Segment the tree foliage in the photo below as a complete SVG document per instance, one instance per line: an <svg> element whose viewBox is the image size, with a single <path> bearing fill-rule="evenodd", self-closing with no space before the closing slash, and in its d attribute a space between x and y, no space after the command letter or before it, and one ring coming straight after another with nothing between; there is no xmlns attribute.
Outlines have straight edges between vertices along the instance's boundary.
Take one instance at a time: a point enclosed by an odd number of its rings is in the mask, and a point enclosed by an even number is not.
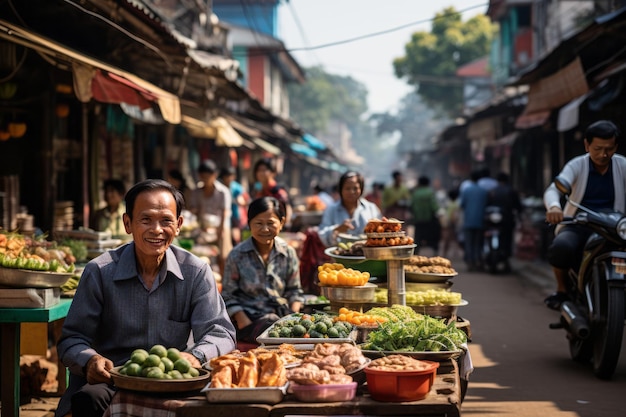
<svg viewBox="0 0 626 417"><path fill-rule="evenodd" d="M290 113L292 118L302 126L305 130L315 134L320 134L325 132L331 120L343 122L350 127L358 124L363 113L367 112L367 89L363 84L349 76L342 76L328 73L321 67L306 68L307 82L302 85L288 85L288 91L290 102Z"/></svg>
<svg viewBox="0 0 626 417"><path fill-rule="evenodd" d="M442 110L453 117L461 113L463 102L463 95L462 84L454 77L458 68L488 54L495 28L486 15L478 15L464 22L461 15L452 6L435 15L430 32L421 31L413 33L410 40L405 46L405 55L394 60L393 64L395 74L398 78L405 79L409 85L415 86L417 92L422 98L426 104Z"/></svg>

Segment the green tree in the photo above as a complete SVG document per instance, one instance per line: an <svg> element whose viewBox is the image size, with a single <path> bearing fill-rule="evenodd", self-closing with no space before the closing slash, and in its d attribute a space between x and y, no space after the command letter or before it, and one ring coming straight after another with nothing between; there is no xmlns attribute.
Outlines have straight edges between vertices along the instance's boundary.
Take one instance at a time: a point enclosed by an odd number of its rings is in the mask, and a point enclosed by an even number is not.
<svg viewBox="0 0 626 417"><path fill-rule="evenodd" d="M486 15L478 15L464 22L461 15L452 6L435 15L430 32L421 31L413 33L410 40L405 46L405 55L394 60L393 65L395 74L398 78L405 79L409 85L415 86L417 92L427 105L440 109L452 117L461 113L463 105L463 96L462 83L455 77L456 69L472 61L488 54L495 28Z"/></svg>
<svg viewBox="0 0 626 417"><path fill-rule="evenodd" d="M367 110L367 89L363 84L349 76L342 76L328 73L320 66L306 69L307 77L307 83L300 85L288 84L291 117L306 130L314 134L325 132L331 120L343 122L349 126L359 123L361 117Z"/></svg>

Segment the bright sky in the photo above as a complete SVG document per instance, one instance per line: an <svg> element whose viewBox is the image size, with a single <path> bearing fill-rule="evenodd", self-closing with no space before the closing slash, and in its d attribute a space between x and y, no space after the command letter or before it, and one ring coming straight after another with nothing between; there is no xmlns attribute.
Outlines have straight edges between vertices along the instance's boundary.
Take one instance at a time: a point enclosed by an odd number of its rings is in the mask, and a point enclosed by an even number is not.
<svg viewBox="0 0 626 417"><path fill-rule="evenodd" d="M446 7L454 6L457 11L463 11L464 21L478 14L485 14L489 1L480 0L289 0L279 7L279 37L289 49L309 48L381 32L386 33L351 42L305 51L291 51L293 55L302 67L321 65L329 73L350 76L366 85L369 92L368 101L371 112L394 112L400 99L412 89L409 85L394 76L392 63L393 59L404 55L404 46L410 39L411 34L416 31L430 31L430 19Z"/></svg>

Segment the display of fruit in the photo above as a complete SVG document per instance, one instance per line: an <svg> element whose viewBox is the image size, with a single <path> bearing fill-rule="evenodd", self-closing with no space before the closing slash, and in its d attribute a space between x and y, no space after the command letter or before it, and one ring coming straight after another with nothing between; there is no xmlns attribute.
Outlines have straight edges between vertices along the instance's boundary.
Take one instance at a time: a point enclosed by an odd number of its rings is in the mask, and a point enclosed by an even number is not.
<svg viewBox="0 0 626 417"><path fill-rule="evenodd" d="M345 307L341 307L338 312L338 315L333 319L336 321L341 321L348 322L356 326L376 326L380 323L388 321L388 318L378 315L365 313L358 311L349 309Z"/></svg>
<svg viewBox="0 0 626 417"><path fill-rule="evenodd" d="M442 305L459 305L462 301L462 294L458 292L454 292L443 289L430 289L423 291L406 291L405 296L406 304L409 305L429 306ZM375 297L375 302L383 304L387 303L388 297L387 298L388 293L386 289L379 289L376 290Z"/></svg>
<svg viewBox="0 0 626 417"><path fill-rule="evenodd" d="M336 263L324 263L318 267L318 278L321 285L330 286L363 286L370 280L370 273L355 270L351 268L345 268L342 264Z"/></svg>
<svg viewBox="0 0 626 417"><path fill-rule="evenodd" d="M385 318L389 321L394 322L400 321L413 320L421 318L422 314L415 312L411 307L395 304L389 307L375 307L367 311L366 310L366 314Z"/></svg>
<svg viewBox="0 0 626 417"><path fill-rule="evenodd" d="M364 256L363 247L365 242L361 241L355 242L339 242L333 252L335 255L344 256Z"/></svg>
<svg viewBox="0 0 626 417"><path fill-rule="evenodd" d="M0 232L0 266L6 268L13 268L40 271L63 273L73 272L75 268L74 262L76 261L71 249L67 246L60 246L53 242L47 241L43 238L34 239L18 233L10 233Z"/></svg>
<svg viewBox="0 0 626 417"><path fill-rule="evenodd" d="M189 361L180 355L180 351L173 347L168 348L158 344L151 347L148 351L141 348L136 349L132 352L129 360L119 369L119 373L123 375L149 378L154 379L187 379L194 378L199 376L199 370L192 367Z"/></svg>
<svg viewBox="0 0 626 417"><path fill-rule="evenodd" d="M347 338L353 329L353 324L343 321L334 321L331 316L323 313L307 314L301 314L297 313L275 323L268 329L268 336L271 338Z"/></svg>

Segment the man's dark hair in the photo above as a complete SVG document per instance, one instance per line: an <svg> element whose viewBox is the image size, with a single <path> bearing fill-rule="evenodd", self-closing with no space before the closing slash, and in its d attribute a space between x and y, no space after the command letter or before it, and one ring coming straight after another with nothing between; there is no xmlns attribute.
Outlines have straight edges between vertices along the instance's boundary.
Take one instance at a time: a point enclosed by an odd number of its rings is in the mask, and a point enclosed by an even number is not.
<svg viewBox="0 0 626 417"><path fill-rule="evenodd" d="M174 196L176 203L176 216L179 217L184 207L184 199L182 193L177 188L167 181L160 179L147 179L136 184L125 194L126 213L132 220L134 205L139 194L143 192L158 190L164 190L169 192Z"/></svg>
<svg viewBox="0 0 626 417"><path fill-rule="evenodd" d="M421 186L426 186L430 185L430 178L426 176L420 176L418 179L418 185Z"/></svg>
<svg viewBox="0 0 626 417"><path fill-rule="evenodd" d="M125 194L126 190L124 183L120 180L118 179L109 179L104 181L103 186L103 190L106 191L107 189L111 189L117 192L121 195L123 196Z"/></svg>
<svg viewBox="0 0 626 417"><path fill-rule="evenodd" d="M397 170L392 172L392 177L394 180L403 175L402 174L400 171Z"/></svg>
<svg viewBox="0 0 626 417"><path fill-rule="evenodd" d="M198 173L207 173L212 174L217 172L217 166L215 162L212 160L209 159L202 161L198 169Z"/></svg>
<svg viewBox="0 0 626 417"><path fill-rule="evenodd" d="M606 120L600 120L588 126L585 132L585 139L589 142L587 143L592 143L594 138L607 139L615 138L616 143L618 142L619 134L620 134L619 129L613 122Z"/></svg>
<svg viewBox="0 0 626 417"><path fill-rule="evenodd" d="M253 174L256 174L256 172L260 166L264 166L271 172L276 173L277 171L276 164L273 158L262 158L255 163L253 170Z"/></svg>

